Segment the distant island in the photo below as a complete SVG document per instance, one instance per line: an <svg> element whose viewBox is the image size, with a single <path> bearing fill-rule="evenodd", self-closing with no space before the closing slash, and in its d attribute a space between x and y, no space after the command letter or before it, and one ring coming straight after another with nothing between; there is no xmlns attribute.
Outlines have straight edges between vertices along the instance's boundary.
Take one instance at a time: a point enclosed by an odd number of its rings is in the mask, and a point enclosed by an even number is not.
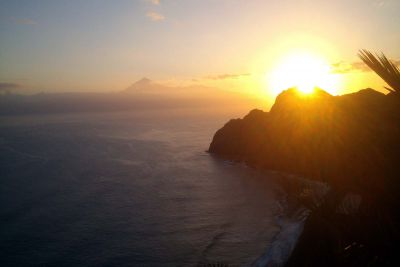
<svg viewBox="0 0 400 267"><path fill-rule="evenodd" d="M142 78L123 90L114 92L82 92L50 93L46 92L33 94L20 94L6 91L2 94L0 93L0 115L16 115L39 114L65 113L96 112L133 111L172 109L181 108L217 108L229 106L242 107L258 106L264 105L260 100L253 96L233 91L227 91L216 88L201 86L168 86L158 82L146 78Z"/></svg>

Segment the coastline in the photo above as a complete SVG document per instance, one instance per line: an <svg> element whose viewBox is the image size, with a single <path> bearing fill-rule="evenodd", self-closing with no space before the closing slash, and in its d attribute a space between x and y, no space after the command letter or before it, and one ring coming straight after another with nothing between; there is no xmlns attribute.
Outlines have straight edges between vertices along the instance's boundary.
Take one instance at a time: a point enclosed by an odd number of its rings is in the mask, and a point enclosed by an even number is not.
<svg viewBox="0 0 400 267"><path fill-rule="evenodd" d="M253 262L252 267L269 267L273 266L275 267L286 266L302 235L305 226L312 213L312 211L309 205L316 207L320 206L329 191L329 187L324 183L281 172L276 172L280 175L273 180L281 187L283 195L280 200L281 212L276 219L277 223L281 228L271 244L261 256ZM264 170L270 172L269 170Z"/></svg>
<svg viewBox="0 0 400 267"><path fill-rule="evenodd" d="M281 229L272 242L270 247L267 248L264 254L263 254L250 266L255 267L275 266L277 267L285 265L296 246L300 236L302 234L305 222L308 216L310 211L307 209L303 209L299 208L296 213L296 214L290 217L279 218L278 224L280 225Z"/></svg>

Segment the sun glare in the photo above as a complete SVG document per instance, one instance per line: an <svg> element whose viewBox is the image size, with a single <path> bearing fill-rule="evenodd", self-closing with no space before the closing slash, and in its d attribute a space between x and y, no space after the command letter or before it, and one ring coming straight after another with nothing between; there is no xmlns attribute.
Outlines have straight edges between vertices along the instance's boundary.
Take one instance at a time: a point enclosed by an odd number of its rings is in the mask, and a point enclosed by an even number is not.
<svg viewBox="0 0 400 267"><path fill-rule="evenodd" d="M296 87L301 93L308 94L312 93L315 87L319 87L332 94L337 94L337 91L339 80L338 76L330 73L331 68L329 64L323 60L323 58L310 54L303 54L299 53L297 54L293 54L285 57L278 62L276 66L267 76L268 88L273 95L277 95L283 90L293 87Z"/></svg>

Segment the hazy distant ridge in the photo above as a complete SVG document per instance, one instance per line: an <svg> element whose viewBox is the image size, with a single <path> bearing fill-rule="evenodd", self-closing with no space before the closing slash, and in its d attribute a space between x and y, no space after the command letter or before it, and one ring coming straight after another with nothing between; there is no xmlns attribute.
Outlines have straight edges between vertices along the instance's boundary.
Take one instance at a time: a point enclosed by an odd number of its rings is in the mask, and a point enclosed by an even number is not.
<svg viewBox="0 0 400 267"><path fill-rule="evenodd" d="M82 112L113 111L152 109L173 108L210 107L220 108L238 106L245 106L248 108L253 108L262 106L261 100L252 98L246 95L233 92L224 91L214 88L202 86L167 86L157 82L152 81L147 78L143 78L133 84L121 92L107 93L42 93L31 95L5 94L0 96L0 115L43 113Z"/></svg>

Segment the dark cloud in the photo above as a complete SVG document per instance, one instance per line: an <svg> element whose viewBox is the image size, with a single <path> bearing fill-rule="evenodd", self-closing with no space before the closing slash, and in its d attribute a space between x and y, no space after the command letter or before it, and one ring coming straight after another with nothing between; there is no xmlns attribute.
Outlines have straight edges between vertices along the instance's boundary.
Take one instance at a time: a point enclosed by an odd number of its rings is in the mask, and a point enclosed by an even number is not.
<svg viewBox="0 0 400 267"><path fill-rule="evenodd" d="M14 83L10 83L0 82L0 92L4 91L8 91L16 89L20 86L19 85Z"/></svg>
<svg viewBox="0 0 400 267"><path fill-rule="evenodd" d="M243 73L245 74L226 74L214 75L206 76L205 79L218 80L230 79L234 79L242 77L250 76L252 74L248 73Z"/></svg>
<svg viewBox="0 0 400 267"><path fill-rule="evenodd" d="M364 63L365 62L359 61L349 63L342 61L341 62L335 63L331 65L332 67L332 73L339 74L343 74L355 72L367 72L372 70ZM396 66L400 66L400 60L391 60Z"/></svg>

